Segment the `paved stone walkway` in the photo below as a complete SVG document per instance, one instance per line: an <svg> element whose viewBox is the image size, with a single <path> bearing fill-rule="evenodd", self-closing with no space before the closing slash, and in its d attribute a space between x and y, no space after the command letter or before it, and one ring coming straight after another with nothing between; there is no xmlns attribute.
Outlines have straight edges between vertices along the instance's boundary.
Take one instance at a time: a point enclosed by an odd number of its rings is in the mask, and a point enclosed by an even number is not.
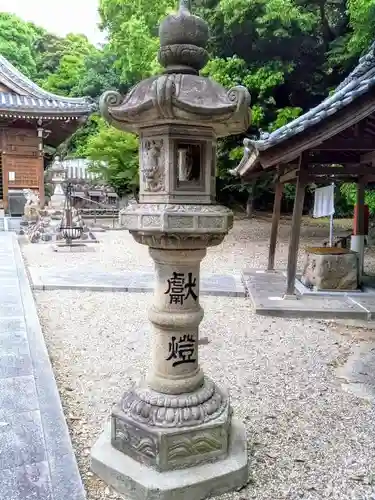
<svg viewBox="0 0 375 500"><path fill-rule="evenodd" d="M56 385L20 250L15 233L1 231L0 236L0 429L0 500L84 500L85 496L71 444Z"/></svg>
<svg viewBox="0 0 375 500"><path fill-rule="evenodd" d="M283 272L268 273L263 271L255 270L248 270L243 273L244 283L251 300L254 309L257 314L264 315L287 317L305 317L325 319L350 319L364 321L373 321L375 318L375 297L374 292L330 294L315 295L310 294L298 295L298 299L282 299L285 293L286 279Z"/></svg>
<svg viewBox="0 0 375 500"><path fill-rule="evenodd" d="M148 272L131 272L127 271L115 272L96 272L80 268L78 273L76 269L55 269L36 267L30 267L29 270L32 286L34 290L47 290L72 289L88 291L106 291L131 292L135 293L144 292L152 292L154 288L154 273L152 270ZM240 276L222 275L203 275L201 277L201 295L207 295L222 296L245 297L245 289Z"/></svg>
<svg viewBox="0 0 375 500"><path fill-rule="evenodd" d="M0 231L11 231L18 232L20 228L20 226L21 218L9 217L0 217Z"/></svg>

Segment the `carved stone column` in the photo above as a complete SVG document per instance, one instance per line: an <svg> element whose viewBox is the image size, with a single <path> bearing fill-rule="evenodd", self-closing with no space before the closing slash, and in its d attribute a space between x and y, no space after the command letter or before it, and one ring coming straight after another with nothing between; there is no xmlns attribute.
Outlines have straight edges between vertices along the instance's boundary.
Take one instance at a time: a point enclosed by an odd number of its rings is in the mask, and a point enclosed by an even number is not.
<svg viewBox="0 0 375 500"><path fill-rule="evenodd" d="M188 251L154 249L150 248L150 254L155 263L156 283L153 303L149 312L149 316L154 328L154 337L152 343L152 366L147 379L150 388L165 394L180 394L193 391L203 385L204 376L198 362L198 328L203 316L203 311L199 302L199 289L200 263L206 253L206 249L200 249Z"/></svg>

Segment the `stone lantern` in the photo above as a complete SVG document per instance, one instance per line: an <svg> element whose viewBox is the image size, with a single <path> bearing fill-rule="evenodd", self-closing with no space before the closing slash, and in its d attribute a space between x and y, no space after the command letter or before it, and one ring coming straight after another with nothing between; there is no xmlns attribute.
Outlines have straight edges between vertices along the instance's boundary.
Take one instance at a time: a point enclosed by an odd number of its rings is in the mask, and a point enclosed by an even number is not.
<svg viewBox="0 0 375 500"><path fill-rule="evenodd" d="M58 156L56 156L54 161L49 171L51 175L51 181L54 187L54 191L49 203L49 208L59 212L64 210L65 202L65 194L62 185L65 181L66 175L66 170Z"/></svg>
<svg viewBox="0 0 375 500"><path fill-rule="evenodd" d="M208 27L204 21L190 13L188 1L181 1L178 13L170 15L161 23L159 30L160 42L159 61L165 69L163 74L151 77L139 83L124 97L112 90L101 97L101 112L108 122L119 129L136 133L140 136L140 188L139 203L130 205L121 214L123 224L138 242L148 246L156 271L156 285L149 318L153 326L152 362L146 379L126 393L112 411L110 425L92 449L92 470L120 492L136 500L145 499L174 500L178 498L198 500L241 487L248 481L248 464L244 424L233 418L228 394L204 374L198 360L198 330L204 314L199 301L200 265L208 247L220 244L232 226L233 216L230 210L215 203L216 138L244 132L250 125L250 95L244 87L236 87L228 91L210 79L200 76L199 71L207 62Z"/></svg>

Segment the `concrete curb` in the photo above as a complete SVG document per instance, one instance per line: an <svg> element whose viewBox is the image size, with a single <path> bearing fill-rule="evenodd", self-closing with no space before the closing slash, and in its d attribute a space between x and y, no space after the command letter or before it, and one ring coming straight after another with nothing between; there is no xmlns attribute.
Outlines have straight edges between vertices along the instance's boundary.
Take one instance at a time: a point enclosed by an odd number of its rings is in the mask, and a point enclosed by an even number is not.
<svg viewBox="0 0 375 500"><path fill-rule="evenodd" d="M103 292L153 293L154 288L153 277L153 273L150 273L150 280L146 283L144 277L146 273L109 273L105 276L92 273L85 274L83 271L79 274L83 278L81 283L73 280L69 273L64 274L53 270L50 274L33 267L29 269L31 279L31 285L33 290L49 291L54 290L69 290ZM220 284L220 279L224 279L228 277L216 275L217 284L209 283L213 276L203 276L201 279L201 296L209 296L246 297L245 287L240 276L231 276L232 281L229 286L224 284ZM107 284L100 282L107 279ZM135 283L138 279L139 284Z"/></svg>

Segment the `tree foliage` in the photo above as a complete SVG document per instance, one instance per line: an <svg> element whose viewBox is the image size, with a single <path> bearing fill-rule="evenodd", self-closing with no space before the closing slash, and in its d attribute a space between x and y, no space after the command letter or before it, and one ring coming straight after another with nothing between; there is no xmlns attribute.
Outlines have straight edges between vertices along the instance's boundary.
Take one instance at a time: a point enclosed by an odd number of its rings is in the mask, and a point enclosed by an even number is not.
<svg viewBox="0 0 375 500"><path fill-rule="evenodd" d="M91 118L97 125L96 132L88 138L86 145L81 148L78 152L79 156L84 156L92 161L91 171L98 174L105 180L110 183L119 196L131 192L135 193L138 185L138 140L134 134L126 133L109 126L102 118L95 116Z"/></svg>
<svg viewBox="0 0 375 500"><path fill-rule="evenodd" d="M17 67L23 73L27 76L32 78L36 76L37 67L34 55L34 45L38 38L38 31L29 23L24 22L16 16L12 14L1 12L0 15L0 53Z"/></svg>
<svg viewBox="0 0 375 500"><path fill-rule="evenodd" d="M41 84L48 90L54 93L62 95L72 95L76 94L76 90L80 85L81 80L86 76L86 69L85 60L93 54L96 50L84 35L69 34L67 37L55 44L54 49L53 58L59 61L53 72L51 72Z"/></svg>
<svg viewBox="0 0 375 500"><path fill-rule="evenodd" d="M375 1L365 0L194 0L193 5L194 11L208 22L211 34L209 45L210 61L201 73L216 80L227 88L237 85L245 85L251 93L253 122L247 134L257 139L262 131L269 132L287 123L321 101L351 70L359 57L375 39ZM83 35L73 34L60 38L11 14L0 13L0 51L19 69L50 91L70 96L88 95L97 100L104 90L115 89L125 92L138 81L161 70L157 58L159 21L176 7L177 0L99 0L99 10L108 41L101 47L93 47ZM94 166L120 193L134 189L137 183L137 138L111 128L95 115L62 146L59 151L68 155L86 155L93 160ZM243 136L220 140L218 152L218 193L221 201L265 207L272 198L271 178L248 184L242 184L227 173L241 158ZM351 205L353 187L341 187L341 195L347 206ZM286 198L293 196L293 188L286 190ZM102 169L102 160L108 164L107 169Z"/></svg>

